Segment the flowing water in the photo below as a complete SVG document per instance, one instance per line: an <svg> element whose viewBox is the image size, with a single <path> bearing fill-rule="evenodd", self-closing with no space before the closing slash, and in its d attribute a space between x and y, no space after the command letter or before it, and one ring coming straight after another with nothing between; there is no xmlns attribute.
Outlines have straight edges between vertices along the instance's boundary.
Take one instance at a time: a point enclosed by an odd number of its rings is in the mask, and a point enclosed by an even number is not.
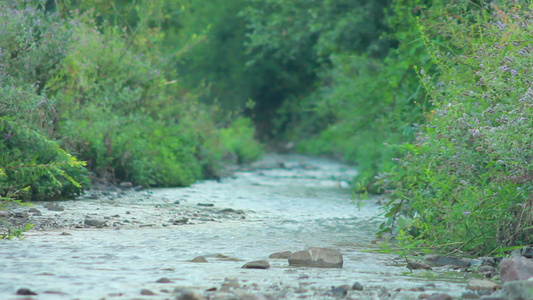
<svg viewBox="0 0 533 300"><path fill-rule="evenodd" d="M72 235L60 235L64 230L29 231L23 240L0 241L0 299L21 299L14 293L23 286L39 294L32 299L173 299L174 287L192 290L209 298L222 297L225 283L233 283L239 293L263 295L275 299L327 299L332 297L327 292L331 287L359 282L364 286L364 291L349 291L348 299L416 299L420 293L408 290L426 285L426 293L443 292L458 297L465 287L462 273L445 273L417 271L409 275L404 263L394 255L365 251L376 247L372 242L375 238L374 233L382 220L380 208L373 199L363 201L357 206L346 183L357 173L351 168L328 160L292 155L269 155L249 171L237 171L234 177L216 181L200 182L188 188L152 189L150 200L141 201L137 198L121 198L107 205L101 201L96 209L102 214L124 213L125 208L134 212L149 211L152 215L145 220L162 223L170 200L180 199L179 209L198 209L197 203L213 203L213 209L229 208L243 211L242 218L233 218L176 226L165 226L91 229L84 228L67 230ZM298 251L310 247L325 247L339 249L344 257L344 266L340 269L305 268L288 267L287 260L268 259L270 253L282 251ZM64 202L68 209L84 215L94 210L90 199ZM247 261L267 259L272 268L265 270L240 268ZM196 263L189 260L198 256L206 256L208 263ZM140 295L141 289L149 289L157 295ZM171 283L155 283L161 276L170 279ZM211 288L218 288L212 292L204 291Z"/></svg>

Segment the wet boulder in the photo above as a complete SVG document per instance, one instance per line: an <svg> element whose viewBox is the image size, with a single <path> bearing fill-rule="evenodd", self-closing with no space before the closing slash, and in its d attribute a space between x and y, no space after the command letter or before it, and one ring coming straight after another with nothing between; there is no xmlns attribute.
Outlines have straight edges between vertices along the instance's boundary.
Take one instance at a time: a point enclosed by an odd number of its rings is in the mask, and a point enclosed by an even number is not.
<svg viewBox="0 0 533 300"><path fill-rule="evenodd" d="M343 264L343 259L342 254L338 250L326 248L313 247L306 250L296 252L292 253L288 260L290 266L305 267L335 268L341 268Z"/></svg>
<svg viewBox="0 0 533 300"><path fill-rule="evenodd" d="M504 291L506 295L505 299L514 300L533 299L533 280L523 280L519 281L514 281L506 282L503 287Z"/></svg>
<svg viewBox="0 0 533 300"><path fill-rule="evenodd" d="M533 261L521 256L512 256L511 258L505 259L501 262L499 267L500 271L500 277L503 282L515 281L520 280L527 280L533 277Z"/></svg>

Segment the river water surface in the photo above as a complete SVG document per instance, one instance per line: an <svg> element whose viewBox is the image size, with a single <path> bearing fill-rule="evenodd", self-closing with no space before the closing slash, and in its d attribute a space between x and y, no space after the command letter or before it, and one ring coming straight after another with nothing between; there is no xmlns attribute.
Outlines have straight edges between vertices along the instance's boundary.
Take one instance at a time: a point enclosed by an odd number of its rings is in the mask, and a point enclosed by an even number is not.
<svg viewBox="0 0 533 300"><path fill-rule="evenodd" d="M331 299L327 292L331 287L359 282L364 286L364 291L350 291L346 297L353 299L417 299L421 292L408 290L425 286L426 293L444 292L458 297L464 289L465 281L462 274L416 271L410 275L404 263L394 255L366 251L377 247L371 242L376 239L374 233L382 220L380 208L373 199L365 200L359 206L355 204L347 184L356 173L352 168L328 160L294 155L268 155L248 171L238 171L233 178L196 183L190 188L152 189L150 200L140 202L138 198L122 198L107 206L103 203L97 203L99 212L103 214L124 213L124 209L151 211L155 225L151 227L105 228L101 229L81 228L67 230L72 235L60 235L66 229L29 231L22 240L0 241L0 299L21 299L14 294L20 287L28 288L37 293L32 299L173 299L175 287L191 290L210 298L232 295L237 299L245 294L261 295L271 299ZM298 251L310 247L326 247L339 249L344 257L344 266L340 269L299 268L288 266L287 260L267 259L270 253L282 251ZM242 217L211 221L195 222L178 226L163 226L164 211L175 199L180 201L178 208L198 208L197 203L213 203L212 210L227 208L243 211ZM80 214L90 213L91 199L64 202L68 210L81 210ZM265 270L240 268L245 262L264 259L270 262L272 268ZM206 256L207 263L190 262L196 256ZM141 289L148 289L157 295L141 295ZM171 283L155 283L161 277L171 279Z"/></svg>

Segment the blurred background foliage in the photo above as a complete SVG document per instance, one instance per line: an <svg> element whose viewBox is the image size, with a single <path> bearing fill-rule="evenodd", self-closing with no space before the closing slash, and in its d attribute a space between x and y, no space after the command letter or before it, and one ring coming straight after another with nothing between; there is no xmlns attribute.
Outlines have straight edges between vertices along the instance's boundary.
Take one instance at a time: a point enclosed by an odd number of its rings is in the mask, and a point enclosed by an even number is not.
<svg viewBox="0 0 533 300"><path fill-rule="evenodd" d="M389 211L381 232L426 239L429 243L444 244L444 232L452 232L453 247L468 251L489 252L501 245L531 243L531 152L530 139L529 78L525 66L529 65L531 10L528 1L442 0L179 0L117 0L15 0L0 2L0 146L3 155L0 164L0 195L5 199L36 199L69 197L78 194L89 176L115 182L128 181L145 186L184 186L198 179L217 178L224 163L245 163L258 159L266 145L269 149L331 156L357 165L360 172L353 185L358 192L383 193L387 198ZM34 141L46 146L23 150Z"/></svg>

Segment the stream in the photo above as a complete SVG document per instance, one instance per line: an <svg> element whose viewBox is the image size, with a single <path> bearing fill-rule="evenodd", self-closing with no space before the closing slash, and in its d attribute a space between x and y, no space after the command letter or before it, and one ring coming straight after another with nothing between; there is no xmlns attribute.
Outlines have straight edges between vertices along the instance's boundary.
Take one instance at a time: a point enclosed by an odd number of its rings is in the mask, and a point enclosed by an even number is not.
<svg viewBox="0 0 533 300"><path fill-rule="evenodd" d="M440 292L459 298L464 290L466 279L464 273L452 271L433 271L415 270L411 274L398 255L377 253L374 234L383 220L382 211L374 199L363 200L358 206L353 200L348 184L356 173L354 169L330 160L296 155L268 155L248 170L239 170L231 177L216 181L199 182L188 188L165 188L136 192L139 196L100 200L83 199L62 202L65 212L48 212L35 205L48 218L64 219L94 215L118 220L102 228L78 228L64 224L55 229L30 230L21 240L0 240L0 299L175 299L175 288L193 291L209 299L333 299L328 291L334 286L362 283L364 291L349 291L347 299L417 299L422 292L429 294ZM268 259L269 255L274 252L303 250L309 247L326 247L340 250L344 258L344 267L339 269L290 267L286 259ZM181 225L169 225L168 219L181 210L188 211L193 218ZM267 259L272 267L266 270L240 268L245 262ZM34 296L17 296L18 288L27 288L38 294ZM208 262L200 263L190 261L197 256L204 256ZM162 277L170 279L170 283L156 283ZM151 291L154 295L141 294L142 289ZM221 217L228 211L231 216ZM199 203L213 207L200 207Z"/></svg>

